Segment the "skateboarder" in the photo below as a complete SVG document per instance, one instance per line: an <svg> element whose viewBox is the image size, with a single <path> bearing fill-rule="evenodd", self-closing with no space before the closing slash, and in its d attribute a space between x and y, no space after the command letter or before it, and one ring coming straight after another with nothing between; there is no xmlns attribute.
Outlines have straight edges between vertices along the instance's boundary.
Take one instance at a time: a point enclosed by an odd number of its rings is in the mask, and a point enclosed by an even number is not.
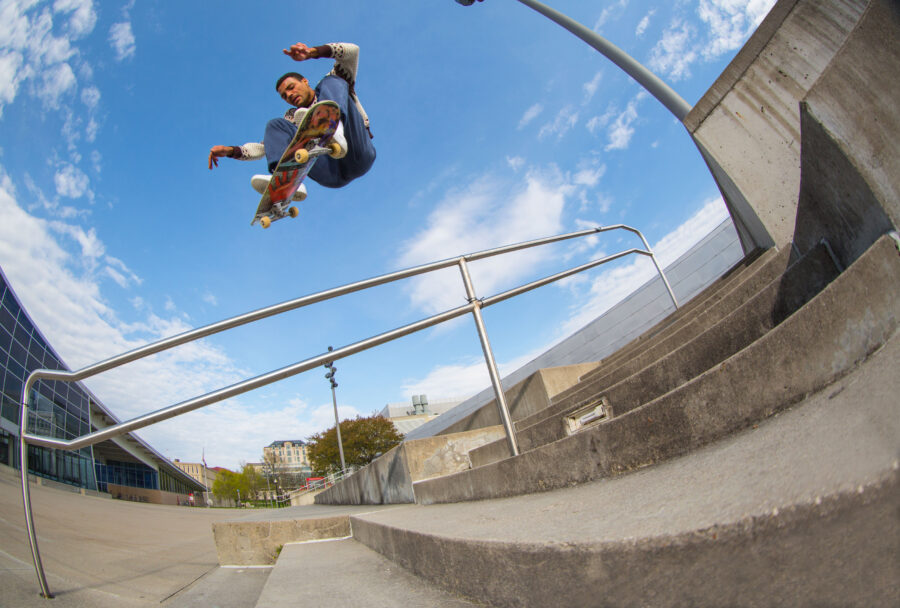
<svg viewBox="0 0 900 608"><path fill-rule="evenodd" d="M276 91L291 106L282 117L270 120L266 126L263 141L248 143L241 146L213 146L210 151L208 165L210 169L218 165L218 158L227 157L242 160L256 160L265 156L269 173L274 170L308 108L318 101L331 100L339 104L342 120L334 138L347 153L340 159L321 157L310 171L309 177L325 187L338 188L363 175L371 168L376 155L369 126L369 120L355 92L355 83L358 64L359 46L349 43L331 43L311 48L299 42L282 51L296 61L318 58L334 58L334 68L312 90L307 79L297 72L288 72L276 81ZM252 187L261 193L265 191L270 175L255 175L251 180ZM293 199L302 200L307 195L302 184Z"/></svg>

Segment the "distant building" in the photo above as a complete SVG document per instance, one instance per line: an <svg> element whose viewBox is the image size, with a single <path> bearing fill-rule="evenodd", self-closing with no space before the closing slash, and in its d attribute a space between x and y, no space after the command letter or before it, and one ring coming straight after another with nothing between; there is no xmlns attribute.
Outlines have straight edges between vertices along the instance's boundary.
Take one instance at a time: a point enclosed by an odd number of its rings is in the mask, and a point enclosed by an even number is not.
<svg viewBox="0 0 900 608"><path fill-rule="evenodd" d="M271 474L281 475L286 481L288 476L296 479L296 483L300 483L307 477L312 475L312 470L308 456L308 447L306 442L302 440L278 440L263 448L262 474L266 474L266 470ZM287 483L284 485L297 485L294 483Z"/></svg>
<svg viewBox="0 0 900 608"><path fill-rule="evenodd" d="M198 496L204 489L203 485L177 467L134 433L127 433L78 450L67 451L28 445L28 467L30 473L44 479L110 495L127 500L168 504L199 504ZM29 374L37 369L70 370L33 322L0 269L0 464L20 469L19 452L20 403L24 384ZM34 387L26 427L32 433L68 440L115 425L119 421L82 382L40 381Z"/></svg>
<svg viewBox="0 0 900 608"><path fill-rule="evenodd" d="M463 402L463 398L453 399L442 399L430 403L426 395L412 395L410 402L404 402L387 404L379 413L380 416L387 418L392 422L397 430L403 435L446 412Z"/></svg>
<svg viewBox="0 0 900 608"><path fill-rule="evenodd" d="M202 484L206 486L208 490L211 490L217 475L217 470L205 466L202 462L198 463L193 463L183 462L178 459L174 459L173 464L180 469Z"/></svg>

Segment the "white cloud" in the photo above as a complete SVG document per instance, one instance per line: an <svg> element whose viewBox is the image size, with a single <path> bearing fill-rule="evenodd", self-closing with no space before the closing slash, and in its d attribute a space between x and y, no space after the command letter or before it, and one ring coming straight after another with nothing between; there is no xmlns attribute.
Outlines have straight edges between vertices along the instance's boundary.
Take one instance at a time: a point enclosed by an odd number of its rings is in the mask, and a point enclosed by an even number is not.
<svg viewBox="0 0 900 608"><path fill-rule="evenodd" d="M209 292L203 293L202 300L205 302L213 306L217 306L218 302L217 297L213 294Z"/></svg>
<svg viewBox="0 0 900 608"><path fill-rule="evenodd" d="M475 356L456 363L437 366L431 370L422 379L406 379L402 386L403 394L408 397L419 394L438 395L473 395L492 385L484 358ZM501 377L510 374L538 356L542 351L536 351L527 353L509 361L496 363Z"/></svg>
<svg viewBox="0 0 900 608"><path fill-rule="evenodd" d="M109 40L116 53L116 60L121 61L134 55L136 48L135 38L129 21L113 24L110 29Z"/></svg>
<svg viewBox="0 0 900 608"><path fill-rule="evenodd" d="M71 13L68 24L68 29L73 37L78 38L88 34L93 30L96 22L97 16L94 10L92 0L57 0L53 7L56 12L61 13Z"/></svg>
<svg viewBox="0 0 900 608"><path fill-rule="evenodd" d="M606 165L602 164L598 166L582 168L573 175L573 182L578 185L593 187L597 185L606 171Z"/></svg>
<svg viewBox="0 0 900 608"><path fill-rule="evenodd" d="M518 172L525 165L526 161L523 157L519 156L507 157L507 164L513 171Z"/></svg>
<svg viewBox="0 0 900 608"><path fill-rule="evenodd" d="M690 77L690 67L698 58L698 52L695 45L696 29L692 24L680 18L676 18L665 30L662 37L651 51L649 66L653 71L664 74L673 80L679 80Z"/></svg>
<svg viewBox="0 0 900 608"><path fill-rule="evenodd" d="M37 93L38 97L43 101L46 107L54 109L58 109L60 105L60 98L70 90L76 86L76 79L73 71L71 67L68 63L60 63L44 71L41 77L42 81L39 91Z"/></svg>
<svg viewBox="0 0 900 608"><path fill-rule="evenodd" d="M611 105L603 115L595 116L589 119L586 124L586 127L591 134L596 136L599 131L608 125L616 113L615 108Z"/></svg>
<svg viewBox="0 0 900 608"><path fill-rule="evenodd" d="M535 119L543 110L543 105L538 102L527 109L520 120L517 128L522 129Z"/></svg>
<svg viewBox="0 0 900 608"><path fill-rule="evenodd" d="M90 109L95 109L99 103L101 94L98 88L94 86L89 86L82 89L81 98L82 102Z"/></svg>
<svg viewBox="0 0 900 608"><path fill-rule="evenodd" d="M0 54L0 118L5 104L10 103L15 99L23 75L20 70L22 66L24 59L22 54L8 51Z"/></svg>
<svg viewBox="0 0 900 608"><path fill-rule="evenodd" d="M599 85L602 78L603 72L597 72L591 81L587 82L583 86L585 93L585 98L584 102L586 103L590 101L596 93L599 88Z"/></svg>
<svg viewBox="0 0 900 608"><path fill-rule="evenodd" d="M608 131L609 142L605 148L606 151L627 149L635 130L632 124L638 119L637 104L640 98L635 98L628 103L625 110L619 114L616 118L610 125Z"/></svg>
<svg viewBox="0 0 900 608"><path fill-rule="evenodd" d="M638 37L642 37L646 31L649 25L651 18L656 14L656 9L652 9L644 16L638 24L635 31L635 35Z"/></svg>
<svg viewBox="0 0 900 608"><path fill-rule="evenodd" d="M553 121L542 126L538 133L538 138L543 139L549 136L555 136L560 139L577 124L579 113L570 104L560 109Z"/></svg>
<svg viewBox="0 0 900 608"><path fill-rule="evenodd" d="M699 60L711 61L726 53L739 48L753 32L774 4L776 0L699 0L697 11L701 24L706 26L705 31L698 31L694 24L689 22L683 13L674 17L651 52L648 64L652 70L676 81L691 77L691 66ZM641 26L642 21L638 29L642 34Z"/></svg>
<svg viewBox="0 0 900 608"><path fill-rule="evenodd" d="M759 24L774 4L776 0L699 0L698 13L701 19L709 26L710 44L706 45L703 51L704 57L710 59L717 57L723 53L739 48L746 39Z"/></svg>
<svg viewBox="0 0 900 608"><path fill-rule="evenodd" d="M411 266L481 250L555 234L562 230L561 218L566 196L572 192L572 187L556 169L542 172L531 171L520 181L514 182L486 176L476 180L463 189L450 191L431 213L424 229L402 245L399 261L401 266ZM477 293L481 297L491 294L502 287L511 285L538 263L546 253L528 250L474 263L470 267ZM420 276L410 282L409 295L413 306L428 313L436 313L465 303L465 293L456 269Z"/></svg>
<svg viewBox="0 0 900 608"><path fill-rule="evenodd" d="M593 26L594 31L600 31L605 24L621 17L630 0L618 0L620 1L608 5L602 10L600 15Z"/></svg>
<svg viewBox="0 0 900 608"><path fill-rule="evenodd" d="M61 196L75 199L80 198L86 195L93 197L89 187L89 178L85 173L76 167L70 164L65 164L54 176L54 182L57 194Z"/></svg>

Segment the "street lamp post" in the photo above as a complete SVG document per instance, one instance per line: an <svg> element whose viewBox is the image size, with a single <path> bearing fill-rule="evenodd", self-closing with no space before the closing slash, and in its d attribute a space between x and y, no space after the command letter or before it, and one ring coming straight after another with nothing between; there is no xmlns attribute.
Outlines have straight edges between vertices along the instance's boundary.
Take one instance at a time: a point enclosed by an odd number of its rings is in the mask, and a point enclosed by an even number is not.
<svg viewBox="0 0 900 608"><path fill-rule="evenodd" d="M683 121L692 108L680 95L653 73L617 46L588 28L560 12L534 0L516 0L541 14L573 33L609 59L635 80L666 107L679 121ZM455 0L462 5L470 7L476 0Z"/></svg>
<svg viewBox="0 0 900 608"><path fill-rule="evenodd" d="M342 474L346 469L345 460L340 429L338 409L337 407L335 390L338 385L335 378L336 368L331 360L324 365L329 371L324 375L330 382L334 410L337 440L339 451ZM333 351L333 347L328 345L328 352Z"/></svg>
<svg viewBox="0 0 900 608"><path fill-rule="evenodd" d="M593 31L558 11L536 0L516 0L545 16L583 40L618 66L668 109L682 124L692 108L680 95L653 73L621 49ZM693 133L689 133L721 191L732 220L738 233L742 248L746 254L758 247L769 247L774 245L772 238L752 207L730 176L711 153L694 137ZM470 6L477 0L455 0L459 5Z"/></svg>

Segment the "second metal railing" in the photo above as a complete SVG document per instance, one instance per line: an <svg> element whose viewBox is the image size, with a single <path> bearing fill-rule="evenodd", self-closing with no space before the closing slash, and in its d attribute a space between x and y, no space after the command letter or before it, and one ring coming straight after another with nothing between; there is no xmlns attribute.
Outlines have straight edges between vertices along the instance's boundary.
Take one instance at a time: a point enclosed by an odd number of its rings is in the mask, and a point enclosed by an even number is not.
<svg viewBox="0 0 900 608"><path fill-rule="evenodd" d="M27 444L65 450L76 450L122 435L270 384L428 328L467 314L473 315L495 396L500 417L512 455L518 455L519 451L511 418L481 312L483 308L584 271L632 254L647 256L651 258L676 308L678 304L673 291L655 256L641 232L629 226L618 224L529 241L464 255L387 274L302 297L241 315L155 342L72 372L40 369L29 374L22 391L20 426L20 458L23 501L27 530L37 576L43 596L51 597L41 561L35 533L29 493ZM231 329L319 302L456 265L460 271L467 299L466 304L401 327L232 385L69 440L28 433L26 429L28 405L33 386L40 380L76 382L151 355ZM591 235L617 229L629 231L641 238L644 249L634 248L604 257L486 298L478 299L468 268L470 262L525 249Z"/></svg>

